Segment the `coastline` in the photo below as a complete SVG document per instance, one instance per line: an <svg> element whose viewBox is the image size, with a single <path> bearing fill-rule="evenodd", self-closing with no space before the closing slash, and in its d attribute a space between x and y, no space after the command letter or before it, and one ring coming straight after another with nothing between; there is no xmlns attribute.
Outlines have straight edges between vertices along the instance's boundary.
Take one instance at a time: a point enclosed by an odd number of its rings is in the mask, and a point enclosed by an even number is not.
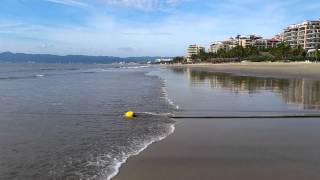
<svg viewBox="0 0 320 180"><path fill-rule="evenodd" d="M292 63L270 62L271 63L259 62L258 63L252 62L247 62L243 63L234 63L212 64L183 64L169 65L166 67L186 68L188 67L197 70L197 69L210 72L214 72L229 73L238 75L249 76L265 77L286 78L301 78L320 79L320 63L308 63L302 62Z"/></svg>
<svg viewBox="0 0 320 180"><path fill-rule="evenodd" d="M183 180L189 180L200 179L204 180L219 179L247 179L251 180L258 179L266 180L273 179L285 180L316 179L320 178L320 175L315 173L319 170L318 166L314 164L314 154L308 151L317 152L320 150L320 145L314 143L319 135L317 128L312 128L320 124L319 119L314 119L300 119L294 120L272 119L244 119L235 121L230 119L179 119L176 124L175 132L163 140L153 144L137 156L130 157L126 163L120 169L120 173L112 179L115 180L145 180L149 179L160 180L166 179ZM180 65L169 65L166 67L183 68L191 68L203 71L229 73L246 76L254 76L284 78L297 78L320 79L320 64L312 63L234 63L230 64L202 64ZM274 129L270 129L270 126L277 125L282 126L285 122L288 126L284 134L282 128ZM306 122L304 131L295 126L302 122ZM313 163L305 163L306 160Z"/></svg>
<svg viewBox="0 0 320 180"><path fill-rule="evenodd" d="M109 180L113 179L119 174L119 170L122 166L126 164L128 160L132 157L138 156L139 154L145 150L150 146L155 143L159 142L163 140L169 136L174 133L175 129L175 125L174 124L170 126L170 130L169 133L163 136L159 137L158 138L153 140L148 143L144 144L142 148L141 149L137 151L132 154L128 155L123 161L119 162L115 165L115 171L113 173L106 177L107 180Z"/></svg>
<svg viewBox="0 0 320 180"><path fill-rule="evenodd" d="M265 134L269 124L277 123L277 119L272 120L262 119L258 120L246 119L236 122L232 120L218 119L213 121L208 119L183 119L176 126L175 132L164 140L154 144L149 147L139 155L131 158L121 167L120 172L113 180L147 180L151 179L156 180L170 179L175 180L190 180L199 179L204 180L221 179L233 180L240 179L246 179L253 180L258 179L265 180L276 179L287 180L316 179L320 178L320 174L316 174L318 167L310 165L306 167L299 156L299 150L294 150L290 149L295 143L300 144L305 143L303 149L315 145L311 143L316 141L317 137L312 135L307 137L310 141L304 142L300 139L296 140L282 141L290 135L295 136L299 131L290 126L291 130L288 135L279 136L281 132L276 130L269 134ZM318 119L308 119L311 125L319 124ZM273 139L270 141L260 142L261 139ZM282 151L289 151L289 155L283 154ZM307 159L312 161L312 156ZM261 130L259 134L256 129ZM316 150L320 149L318 144ZM271 142L273 147L269 147ZM253 141L258 144L252 144Z"/></svg>

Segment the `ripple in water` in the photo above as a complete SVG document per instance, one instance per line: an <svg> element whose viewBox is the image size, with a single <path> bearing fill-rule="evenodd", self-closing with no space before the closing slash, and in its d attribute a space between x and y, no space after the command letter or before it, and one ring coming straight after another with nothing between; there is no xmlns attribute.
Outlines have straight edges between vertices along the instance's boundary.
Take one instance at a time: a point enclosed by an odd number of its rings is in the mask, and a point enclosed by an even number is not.
<svg viewBox="0 0 320 180"><path fill-rule="evenodd" d="M23 179L27 180L48 179L110 179L117 174L120 166L131 156L139 153L152 143L161 140L174 131L174 121L167 116L172 110L171 105L166 102L163 86L159 78L145 75L151 68L128 69L110 68L103 65L90 66L87 70L98 69L109 69L105 71L94 71L97 73L69 73L69 69L81 69L82 72L86 72L86 65L78 65L63 67L65 65L43 65L32 72L32 68L14 75L21 77L29 76L27 74L46 74L45 79L41 78L17 79L9 81L0 81L0 93L2 94L0 108L0 135L0 179ZM128 110L133 110L137 112L144 112L132 121L125 120L121 115ZM15 73L18 66L2 68ZM46 75L55 72L51 69L59 69L59 75ZM5 76L11 76L11 74L0 73Z"/></svg>

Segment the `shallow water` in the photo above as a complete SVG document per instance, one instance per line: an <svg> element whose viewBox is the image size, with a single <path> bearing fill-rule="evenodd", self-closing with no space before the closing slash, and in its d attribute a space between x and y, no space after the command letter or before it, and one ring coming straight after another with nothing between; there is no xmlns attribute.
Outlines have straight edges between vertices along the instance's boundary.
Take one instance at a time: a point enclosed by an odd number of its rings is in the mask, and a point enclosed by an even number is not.
<svg viewBox="0 0 320 180"><path fill-rule="evenodd" d="M120 165L131 155L137 154L149 144L164 137L173 131L173 121L163 114L171 112L172 108L167 102L162 91L163 84L159 78L144 75L153 69L143 66L120 67L116 65L92 65L70 64L0 64L0 179L22 179L26 180L63 179L108 179L115 175ZM131 121L125 120L121 115L128 110L139 112L139 116Z"/></svg>
<svg viewBox="0 0 320 180"><path fill-rule="evenodd" d="M259 114L263 113L265 115L299 113L317 113L320 108L320 81L302 78L300 79L294 78L290 79L282 78L271 78L243 76L232 74L208 72L200 69L186 68L170 68L166 69L161 69L153 73L158 75L163 78L166 82L169 96L176 105L180 107L181 113L188 114L205 114L210 115L221 114Z"/></svg>

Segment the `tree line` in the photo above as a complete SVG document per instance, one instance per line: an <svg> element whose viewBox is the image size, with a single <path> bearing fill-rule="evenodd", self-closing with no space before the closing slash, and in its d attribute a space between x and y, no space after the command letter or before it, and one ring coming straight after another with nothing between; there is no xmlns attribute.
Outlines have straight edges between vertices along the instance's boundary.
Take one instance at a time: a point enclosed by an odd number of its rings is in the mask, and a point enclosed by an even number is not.
<svg viewBox="0 0 320 180"><path fill-rule="evenodd" d="M270 62L281 61L285 62L304 61L308 60L311 61L320 61L320 52L318 47L313 56L307 56L307 51L302 48L301 46L293 47L285 43L281 43L275 47L269 48L259 48L252 46L243 47L241 46L237 46L229 50L219 49L216 53L210 52L200 51L200 53L196 55L191 56L192 63L196 63L205 62L210 63L235 62L244 61L261 62L272 61ZM180 56L173 59L173 63L186 63L186 59Z"/></svg>

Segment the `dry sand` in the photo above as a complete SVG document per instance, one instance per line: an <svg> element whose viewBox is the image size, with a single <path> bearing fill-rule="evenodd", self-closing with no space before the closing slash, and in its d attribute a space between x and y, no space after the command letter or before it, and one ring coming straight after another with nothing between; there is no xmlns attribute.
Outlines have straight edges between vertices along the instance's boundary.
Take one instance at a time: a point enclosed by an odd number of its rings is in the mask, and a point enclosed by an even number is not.
<svg viewBox="0 0 320 180"><path fill-rule="evenodd" d="M249 62L247 63L240 63L218 64L201 64L179 65L171 65L171 67L191 67L195 69L199 69L209 71L220 72L233 73L243 75L261 76L268 77L277 77L296 78L300 78L302 77L316 79L320 79L320 63L303 63L305 62L299 63L253 63Z"/></svg>
<svg viewBox="0 0 320 180"><path fill-rule="evenodd" d="M176 131L164 140L154 144L137 156L130 158L126 164L121 167L120 172L113 180L211 180L215 179L220 180L287 180L320 179L320 145L318 138L320 135L320 119L232 119L179 119L176 125ZM201 68L210 71L226 72L259 76L320 78L320 64L249 63L244 64L202 65L183 65L183 67Z"/></svg>

